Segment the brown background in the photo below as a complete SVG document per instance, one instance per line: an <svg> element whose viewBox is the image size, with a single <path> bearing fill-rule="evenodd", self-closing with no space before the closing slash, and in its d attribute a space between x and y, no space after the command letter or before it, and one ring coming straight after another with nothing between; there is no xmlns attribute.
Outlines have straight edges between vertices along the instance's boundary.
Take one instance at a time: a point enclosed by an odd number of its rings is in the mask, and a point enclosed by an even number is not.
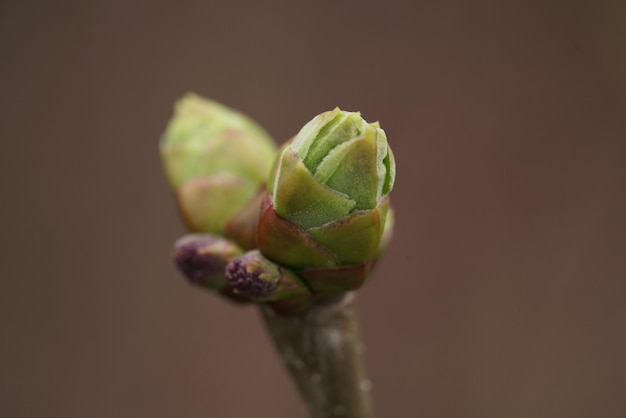
<svg viewBox="0 0 626 418"><path fill-rule="evenodd" d="M185 1L1 1L0 6L0 250L0 417L157 417L274 418L303 416L297 397L270 346L254 310L236 308L183 282L167 258L172 241L184 232L162 174L156 146L176 99L190 89L253 115L281 142L313 116L337 105L383 123L397 156L398 176L394 193L398 230L392 246L360 297L362 327L368 345L367 358L379 415L384 418L455 417L626 417L626 264L625 259L626 13L623 1L556 2L446 1L407 2Z"/></svg>

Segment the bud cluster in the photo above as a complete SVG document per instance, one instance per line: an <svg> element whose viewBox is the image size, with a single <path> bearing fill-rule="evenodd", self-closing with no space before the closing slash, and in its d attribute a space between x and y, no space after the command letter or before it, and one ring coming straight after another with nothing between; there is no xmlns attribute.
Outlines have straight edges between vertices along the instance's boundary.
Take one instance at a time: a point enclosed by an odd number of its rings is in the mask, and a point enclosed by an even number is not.
<svg viewBox="0 0 626 418"><path fill-rule="evenodd" d="M395 177L395 162L384 132L377 123L367 123L358 112L346 112L337 108L319 115L304 126L296 136L277 151L273 141L261 127L249 118L220 104L189 94L177 104L175 113L161 141L161 153L168 178L176 196L182 216L192 234L177 241L174 252L175 263L191 282L217 291L234 300L273 304L278 312L291 313L297 312L330 295L357 289L361 286L390 239L393 226L393 214L389 206L389 196Z"/></svg>

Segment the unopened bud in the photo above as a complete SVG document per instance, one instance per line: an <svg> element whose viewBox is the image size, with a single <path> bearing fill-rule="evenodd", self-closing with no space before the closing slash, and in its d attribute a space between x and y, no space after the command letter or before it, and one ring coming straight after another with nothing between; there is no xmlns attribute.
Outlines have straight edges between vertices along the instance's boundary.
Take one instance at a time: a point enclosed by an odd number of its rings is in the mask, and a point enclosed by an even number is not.
<svg viewBox="0 0 626 418"><path fill-rule="evenodd" d="M231 260L226 269L226 277L235 292L253 301L260 302L278 301L296 296L311 294L309 290L293 272L270 261L261 255L258 250L253 250Z"/></svg>
<svg viewBox="0 0 626 418"><path fill-rule="evenodd" d="M194 284L220 291L228 287L229 283L225 276L225 268L229 261L242 253L241 249L230 241L217 236L205 234L191 234L183 237L176 242L173 255L176 264L180 270L189 281Z"/></svg>

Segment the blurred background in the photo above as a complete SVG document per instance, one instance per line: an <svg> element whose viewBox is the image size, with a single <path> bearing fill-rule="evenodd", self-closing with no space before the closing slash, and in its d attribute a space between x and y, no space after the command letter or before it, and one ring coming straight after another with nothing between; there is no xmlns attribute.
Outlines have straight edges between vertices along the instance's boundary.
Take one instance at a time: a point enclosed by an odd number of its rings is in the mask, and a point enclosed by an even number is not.
<svg viewBox="0 0 626 418"><path fill-rule="evenodd" d="M178 1L70 1L40 2L5 0L0 3L0 314L0 417L217 417L304 417L304 412L253 308L239 308L186 284L169 261L170 246L184 231L159 163L157 144L177 98L191 90L252 115L281 143L315 115L336 106L361 111L367 120L380 120L397 157L398 177L392 198L397 212L397 233L390 249L359 297L363 331L367 344L367 362L380 418L459 417L626 417L626 221L626 5L620 1L534 1L296 2L284 0Z"/></svg>

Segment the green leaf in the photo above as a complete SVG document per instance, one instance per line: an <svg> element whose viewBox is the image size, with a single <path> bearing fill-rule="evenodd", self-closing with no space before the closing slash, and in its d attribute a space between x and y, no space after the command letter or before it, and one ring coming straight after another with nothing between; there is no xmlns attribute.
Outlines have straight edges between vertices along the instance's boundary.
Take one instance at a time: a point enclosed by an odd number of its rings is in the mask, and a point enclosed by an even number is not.
<svg viewBox="0 0 626 418"><path fill-rule="evenodd" d="M303 159L307 156L309 149L323 128L337 117L340 112L339 108L335 108L334 110L325 112L318 115L306 124L304 126L298 133L295 138L292 145L292 149Z"/></svg>
<svg viewBox="0 0 626 418"><path fill-rule="evenodd" d="M344 194L335 191L318 182L304 165L296 153L290 148L286 148L282 155L275 177L275 183L273 187L273 203L277 213L281 216L290 220L305 229L321 225L347 216L355 205L354 201Z"/></svg>
<svg viewBox="0 0 626 418"><path fill-rule="evenodd" d="M331 250L337 257L341 264L358 264L373 259L378 249L388 207L388 203L383 202L377 209L355 212L347 218L319 227L307 230L315 240Z"/></svg>
<svg viewBox="0 0 626 418"><path fill-rule="evenodd" d="M379 182L377 166L377 145L375 132L367 131L364 136L342 144L331 151L322 162L315 173L315 177L330 188L348 196L356 203L354 209L359 210L371 209L375 207L378 200Z"/></svg>
<svg viewBox="0 0 626 418"><path fill-rule="evenodd" d="M303 160L304 164L313 173L322 161L333 149L341 144L359 136L366 125L359 113L347 112L341 111L336 117L321 130L310 147L306 156Z"/></svg>
<svg viewBox="0 0 626 418"><path fill-rule="evenodd" d="M382 189L382 196L386 195L390 193L393 187L395 179L396 172L395 159L391 149L387 144L387 152L382 162L385 168L385 172L384 183Z"/></svg>

